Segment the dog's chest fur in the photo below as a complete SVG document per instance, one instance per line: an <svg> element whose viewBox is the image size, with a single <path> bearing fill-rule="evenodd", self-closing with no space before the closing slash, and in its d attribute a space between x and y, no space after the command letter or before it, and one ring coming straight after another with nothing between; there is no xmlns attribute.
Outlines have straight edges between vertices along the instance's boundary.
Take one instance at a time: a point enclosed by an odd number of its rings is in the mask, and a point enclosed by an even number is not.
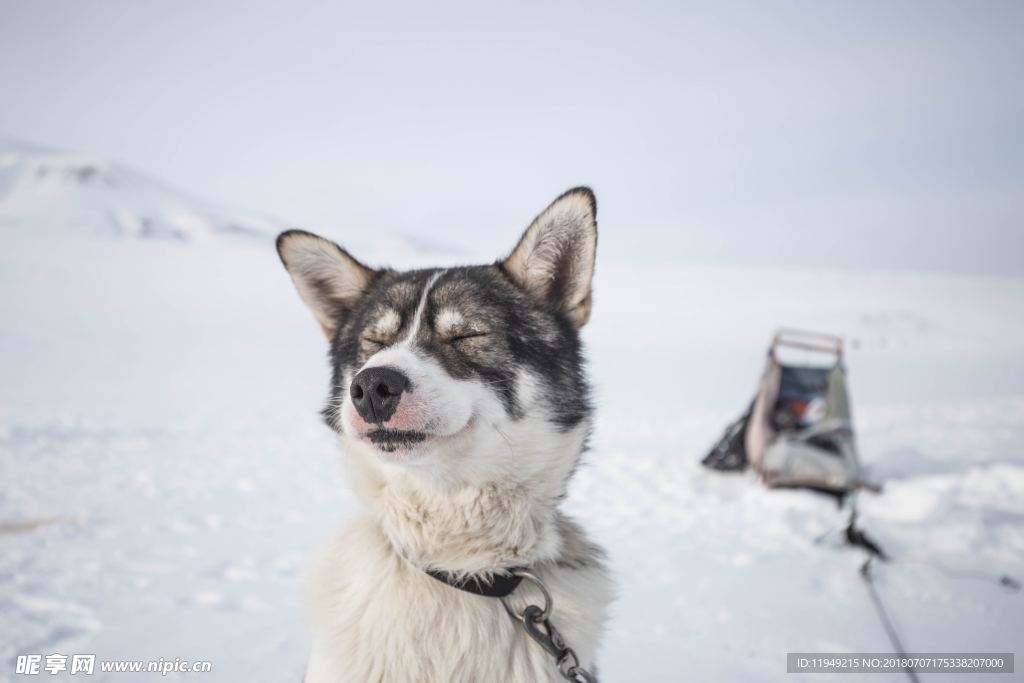
<svg viewBox="0 0 1024 683"><path fill-rule="evenodd" d="M401 683L496 681L527 683L561 680L551 657L513 622L498 600L466 593L430 577L399 555L377 518L367 515L356 520L327 547L314 577L315 629L313 649L306 677L307 683L363 683L374 681ZM554 596L553 621L585 665L591 665L611 594L610 582L602 566L600 551L585 539L574 523L559 516L554 521L553 558L532 567ZM517 605L542 604L540 595L524 581L511 599Z"/></svg>

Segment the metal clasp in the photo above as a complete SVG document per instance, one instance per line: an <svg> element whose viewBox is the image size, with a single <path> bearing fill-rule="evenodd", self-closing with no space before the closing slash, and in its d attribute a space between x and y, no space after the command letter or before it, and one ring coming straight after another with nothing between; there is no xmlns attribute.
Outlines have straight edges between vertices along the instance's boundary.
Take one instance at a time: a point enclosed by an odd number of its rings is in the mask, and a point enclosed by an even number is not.
<svg viewBox="0 0 1024 683"><path fill-rule="evenodd" d="M574 650L567 645L559 632L549 620L553 606L553 600L545 585L534 575L525 570L518 569L511 572L538 587L544 599L544 606L529 604L520 612L511 607L507 598L502 598L502 603L509 616L516 622L520 623L526 634L554 658L558 671L564 679L578 683L596 683L596 678L582 667Z"/></svg>

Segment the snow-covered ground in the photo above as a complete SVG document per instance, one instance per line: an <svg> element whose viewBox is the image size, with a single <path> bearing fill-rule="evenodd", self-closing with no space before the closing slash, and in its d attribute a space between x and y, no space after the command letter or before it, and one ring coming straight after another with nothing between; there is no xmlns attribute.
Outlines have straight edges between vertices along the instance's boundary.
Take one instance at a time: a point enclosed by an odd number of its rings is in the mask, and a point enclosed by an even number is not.
<svg viewBox="0 0 1024 683"><path fill-rule="evenodd" d="M887 483L883 493L860 498L864 525L896 559L876 569L878 587L910 652L1020 651L1024 636L1024 594L996 584L999 575L1024 578L1024 280L920 274L649 266L599 252L594 317L585 332L600 412L592 448L572 487L566 507L608 547L621 592L599 666L606 681L785 680L786 651L891 651L858 570L864 555L839 543L840 514L829 500L806 492L765 490L750 476L705 472L698 460L753 393L772 329L782 324L833 331L848 339L850 383L863 460ZM16 654L95 653L102 659L212 660L213 674L181 674L176 679L275 682L300 680L308 641L301 609L302 574L315 546L353 510L332 439L317 415L327 388L325 345L312 318L301 305L273 250L271 221L244 231L214 230L232 215L204 206L196 231L160 230L97 229L96 197L65 188L28 208L24 157L0 193L0 320L0 681L12 679ZM367 261L406 265L453 261L452 254L417 255L407 239L332 232ZM171 202L121 190L104 198L141 216L173 214ZM108 680L157 680L159 675L110 674ZM903 680L898 674L835 680Z"/></svg>

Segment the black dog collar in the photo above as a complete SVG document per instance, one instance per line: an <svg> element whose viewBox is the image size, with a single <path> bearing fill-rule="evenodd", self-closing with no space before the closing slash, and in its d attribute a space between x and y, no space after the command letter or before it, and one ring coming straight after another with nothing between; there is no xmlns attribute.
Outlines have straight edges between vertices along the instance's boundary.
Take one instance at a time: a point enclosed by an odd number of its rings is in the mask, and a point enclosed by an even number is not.
<svg viewBox="0 0 1024 683"><path fill-rule="evenodd" d="M428 575L454 588L480 596L495 598L504 598L516 590L523 578L513 572L522 568L517 567L509 569L507 574L494 575L489 582L476 577L469 577L459 580L448 572L430 569L424 570Z"/></svg>

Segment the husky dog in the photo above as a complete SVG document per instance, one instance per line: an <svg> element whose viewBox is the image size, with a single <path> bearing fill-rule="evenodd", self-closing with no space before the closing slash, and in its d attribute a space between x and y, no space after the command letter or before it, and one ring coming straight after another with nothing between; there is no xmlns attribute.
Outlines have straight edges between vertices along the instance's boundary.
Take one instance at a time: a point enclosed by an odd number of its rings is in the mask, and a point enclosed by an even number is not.
<svg viewBox="0 0 1024 683"><path fill-rule="evenodd" d="M591 285L596 249L596 204L591 190L579 187L561 195L533 221L507 259L488 265L402 272L366 267L333 242L303 231L285 231L277 240L278 252L299 293L329 339L333 387L323 416L340 438L355 493L365 509L327 548L314 573L313 647L306 674L307 683L508 681L526 683L561 680L551 656L524 633L498 600L458 589L467 582L489 584L516 568L526 568L545 584L553 598L552 620L585 667L592 666L613 589L600 551L558 507L585 445L591 423L591 408L578 331L591 316ZM515 609L544 602L534 586L525 581L506 599Z"/></svg>

